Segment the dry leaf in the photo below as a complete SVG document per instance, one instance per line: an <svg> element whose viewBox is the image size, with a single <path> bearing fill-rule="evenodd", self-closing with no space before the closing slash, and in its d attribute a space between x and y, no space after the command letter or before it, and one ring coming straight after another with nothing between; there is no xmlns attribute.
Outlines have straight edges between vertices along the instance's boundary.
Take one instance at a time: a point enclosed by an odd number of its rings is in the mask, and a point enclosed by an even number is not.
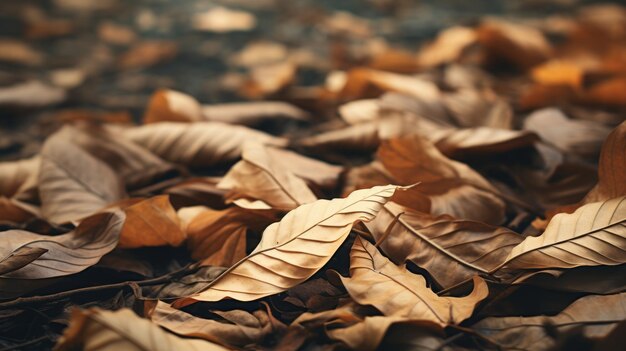
<svg viewBox="0 0 626 351"><path fill-rule="evenodd" d="M247 31L253 29L256 25L256 19L253 14L243 11L233 10L223 7L214 7L206 12L193 15L192 25L195 30L223 33L233 31Z"/></svg>
<svg viewBox="0 0 626 351"><path fill-rule="evenodd" d="M79 220L124 197L123 183L115 172L108 165L94 157L76 145L67 140L67 135L62 131L47 139L41 151L41 162L39 178L39 193L42 204L41 210L44 217L52 222L61 223Z"/></svg>
<svg viewBox="0 0 626 351"><path fill-rule="evenodd" d="M261 232L271 219L256 213L235 207L219 211L205 208L192 215L184 229L188 236L188 245L193 259L200 261L204 265L209 265L227 267L234 265L246 256L246 236L248 228ZM179 215L184 209L180 209Z"/></svg>
<svg viewBox="0 0 626 351"><path fill-rule="evenodd" d="M254 140L264 144L282 146L285 142L284 140L259 131L240 126L236 126L215 122L202 122L190 124L185 123L161 122L123 130L123 134L131 140L166 160L187 165L193 167L208 167L220 163L234 160L240 157L242 145L246 141Z"/></svg>
<svg viewBox="0 0 626 351"><path fill-rule="evenodd" d="M5 282L14 279L39 279L63 276L79 272L97 263L103 255L111 251L116 247L125 217L123 213L116 211L96 214L84 219L75 230L66 234L55 236L42 235L20 230L12 230L0 232L0 255L3 259L2 263L6 265L8 260L15 265L11 272L1 276ZM25 264L22 257L16 255L8 257L16 251L21 255L25 249L42 249L47 251L40 255L29 255L33 260Z"/></svg>
<svg viewBox="0 0 626 351"><path fill-rule="evenodd" d="M289 103L276 101L260 101L258 102L250 102L230 103L206 105L202 105L202 114L204 120L244 125L254 125L265 120L271 120L277 118L282 118L302 121L309 120L310 117L307 112Z"/></svg>
<svg viewBox="0 0 626 351"><path fill-rule="evenodd" d="M379 159L395 179L404 184L410 184L421 183L418 191L431 198L431 214L447 214L457 217L482 221L492 224L499 224L504 218L504 203L498 196L500 192L478 173L466 165L449 159L442 155L429 141L417 136L392 139L383 142L377 153Z"/></svg>
<svg viewBox="0 0 626 351"><path fill-rule="evenodd" d="M143 118L144 124L167 121L178 122L193 122L202 120L202 108L198 101L194 98L184 93L172 90L166 90L162 89L154 93L151 98Z"/></svg>
<svg viewBox="0 0 626 351"><path fill-rule="evenodd" d="M28 108L39 108L57 104L64 101L67 96L66 92L64 89L48 85L39 81L32 80L7 87L0 88L0 106L4 106Z"/></svg>
<svg viewBox="0 0 626 351"><path fill-rule="evenodd" d="M477 323L472 327L475 331L503 349L536 350L551 350L555 345L554 334L548 332L548 327L556 332L563 333L569 330L579 329L584 335L595 338L602 338L609 334L617 325L619 321L626 319L626 311L624 307L626 293L602 296L598 295L592 295L583 297L577 300L555 316L516 317L489 317Z"/></svg>
<svg viewBox="0 0 626 351"><path fill-rule="evenodd" d="M22 222L39 214L39 209L35 206L29 203L32 199L32 194L37 192L37 178L41 161L39 157L32 157L34 158L11 162L4 162L0 163L0 220L7 220L15 222Z"/></svg>
<svg viewBox="0 0 626 351"><path fill-rule="evenodd" d="M580 266L615 265L626 262L626 253L624 249L626 233L626 204L624 196L607 201L588 204L581 207L572 214L559 214L553 217L542 235L535 237L528 237L513 249L502 266L512 269L572 268Z"/></svg>
<svg viewBox="0 0 626 351"><path fill-rule="evenodd" d="M282 163L266 150L262 144L249 142L243 145L242 160L235 164L219 183L218 188L230 190L234 193L229 196L229 200L233 200L238 206L245 207L245 204L237 201L238 198L247 197L265 202L267 209L291 210L306 203L314 202L317 198L302 179L282 167Z"/></svg>
<svg viewBox="0 0 626 351"><path fill-rule="evenodd" d="M178 300L174 305L180 307L199 301L218 301L228 297L242 301L250 301L281 292L302 282L309 278L325 264L348 236L354 222L371 220L398 187L389 185L368 189L355 191L346 198L327 200L320 200L301 206L287 214L282 220L267 227L259 244L251 254L232 267L216 280L208 289L190 298Z"/></svg>
<svg viewBox="0 0 626 351"><path fill-rule="evenodd" d="M158 325L137 316L129 309L122 309L114 312L93 308L86 310L74 310L68 327L55 347L56 351L80 349L86 351L126 350L130 351L151 350L155 351L176 350L205 351L224 351L229 349L204 340L182 338L161 329Z"/></svg>
<svg viewBox="0 0 626 351"><path fill-rule="evenodd" d="M162 246L167 245L176 247L181 245L186 238L186 234L180 229L180 222L176 212L172 206L167 195L161 195L148 199L139 201L128 206L120 206L124 211L126 215L126 219L120 237L119 248L132 248L158 246Z"/></svg>
<svg viewBox="0 0 626 351"><path fill-rule="evenodd" d="M626 140L626 122L622 122L619 126L614 129L606 138L602 147L599 160L598 173L598 183L595 188L590 191L582 202L586 203L606 200L626 195L626 183L618 180L626 178Z"/></svg>
<svg viewBox="0 0 626 351"><path fill-rule="evenodd" d="M427 214L416 212L392 202L388 202L374 220L366 224L380 249L395 263L402 264L409 260L421 268L426 269L441 287L448 288L470 279L475 275L488 274L505 260L512 248L522 240L521 236L505 228L491 226L483 223L442 216L435 217Z"/></svg>
<svg viewBox="0 0 626 351"><path fill-rule="evenodd" d="M436 39L421 50L418 57L419 64L424 67L433 67L452 62L458 60L461 56L464 50L473 44L477 42L477 36L475 30L465 27L457 26L453 26L442 31L437 35Z"/></svg>
<svg viewBox="0 0 626 351"><path fill-rule="evenodd" d="M179 50L178 46L175 42L167 41L145 41L134 46L120 57L118 64L122 69L134 69L152 66L168 61L177 56Z"/></svg>
<svg viewBox="0 0 626 351"><path fill-rule="evenodd" d="M332 189L336 186L339 176L343 171L343 167L331 164L315 159L307 157L285 149L274 147L265 147L271 158L279 162L281 167L306 181L323 188L328 188Z"/></svg>
<svg viewBox="0 0 626 351"><path fill-rule="evenodd" d="M450 324L457 324L470 317L476 305L488 296L488 291L486 283L478 277L474 277L474 289L469 295L461 298L453 297L440 297L427 287L425 277L411 273L404 267L398 267L385 257L371 244L358 236L351 250L350 278L341 277L342 282L353 299L362 305L372 305L382 312L385 316L400 317L413 320L428 321L443 326Z"/></svg>
<svg viewBox="0 0 626 351"><path fill-rule="evenodd" d="M534 68L531 73L534 81L540 84L549 85L568 85L574 88L579 88L583 85L584 71L575 63L556 59L546 62Z"/></svg>
<svg viewBox="0 0 626 351"><path fill-rule="evenodd" d="M43 55L35 50L25 43L16 40L2 39L0 42L0 61L34 66L42 64L44 60Z"/></svg>
<svg viewBox="0 0 626 351"><path fill-rule="evenodd" d="M293 82L295 78L297 69L296 65L288 61L283 62L253 67L250 73L250 79L243 84L242 93L246 96L252 98L259 98L275 94L282 90Z"/></svg>
<svg viewBox="0 0 626 351"><path fill-rule="evenodd" d="M466 128L483 126L504 129L510 129L512 125L513 113L511 107L504 99L497 97L494 93L487 91L483 92L472 89L463 89L456 92L446 94L444 100L446 107L450 110L455 121L458 126Z"/></svg>
<svg viewBox="0 0 626 351"><path fill-rule="evenodd" d="M148 311L148 316L154 323L179 335L190 337L200 338L229 347L241 347L262 342L265 337L277 332L265 311L257 310L252 313L242 310L235 310L222 312L214 311L225 320L221 322L216 320L199 318L187 313L173 308L164 302L158 301L155 306Z"/></svg>
<svg viewBox="0 0 626 351"><path fill-rule="evenodd" d="M544 141L553 145L565 152L575 154L587 158L595 158L600 152L601 146L603 141L610 132L610 129L599 123L588 121L570 120L559 110L551 108L536 111L526 118L524 124L524 129L532 131L538 134ZM550 126L559 125L558 129Z"/></svg>
<svg viewBox="0 0 626 351"><path fill-rule="evenodd" d="M502 21L503 20L489 19L482 22L477 29L478 41L487 51L491 59L498 60L503 60L514 64L522 69L527 69L547 59L552 51L550 44L541 32L536 29L526 25Z"/></svg>

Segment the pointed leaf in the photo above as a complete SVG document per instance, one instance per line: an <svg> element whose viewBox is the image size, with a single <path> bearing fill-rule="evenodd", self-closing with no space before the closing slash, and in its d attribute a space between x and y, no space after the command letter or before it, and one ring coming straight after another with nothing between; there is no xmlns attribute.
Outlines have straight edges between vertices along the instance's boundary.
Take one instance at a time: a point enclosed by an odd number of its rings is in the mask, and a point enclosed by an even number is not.
<svg viewBox="0 0 626 351"><path fill-rule="evenodd" d="M355 221L368 221L374 218L388 198L392 196L397 187L391 185L355 191L346 198L327 200L319 200L299 207L289 212L282 220L267 227L259 244L251 254L232 267L219 278L205 291L188 299L183 299L176 302L176 306L183 306L198 301L217 301L227 298L248 301L279 293L305 281L326 264L347 237Z"/></svg>

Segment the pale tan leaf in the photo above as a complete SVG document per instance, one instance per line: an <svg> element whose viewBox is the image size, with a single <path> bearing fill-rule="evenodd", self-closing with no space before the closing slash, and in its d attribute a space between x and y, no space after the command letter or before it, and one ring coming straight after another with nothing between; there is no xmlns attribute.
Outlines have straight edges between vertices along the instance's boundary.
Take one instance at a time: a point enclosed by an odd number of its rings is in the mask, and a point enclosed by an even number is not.
<svg viewBox="0 0 626 351"><path fill-rule="evenodd" d="M183 350L196 351L224 351L228 349L216 344L203 340L182 338L161 329L158 325L139 317L129 309L122 309L114 312L94 308L86 310L74 310L69 325L55 347L56 351L72 350L97 351L115 350L138 351L148 350L157 351Z"/></svg>
<svg viewBox="0 0 626 351"><path fill-rule="evenodd" d="M114 170L73 143L67 140L67 135L62 131L48 138L43 147L41 153L41 165L39 177L39 192L42 204L42 213L45 218L53 222L60 223L69 222L81 219L124 197L125 195L123 184Z"/></svg>
<svg viewBox="0 0 626 351"><path fill-rule="evenodd" d="M256 25L256 19L254 15L248 12L235 10L223 7L215 7L205 12L198 13L193 16L192 21L193 28L197 30L221 33L233 31L247 31L253 29Z"/></svg>
<svg viewBox="0 0 626 351"><path fill-rule="evenodd" d="M214 312L225 320L221 322L216 320L200 318L173 308L164 302L158 301L154 307L148 311L148 317L155 323L172 332L183 336L200 338L229 347L243 347L250 344L261 343L266 336L277 332L271 322L266 311L260 310L250 313L244 310L220 311Z"/></svg>
<svg viewBox="0 0 626 351"><path fill-rule="evenodd" d="M553 217L542 235L535 237L528 237L512 250L503 266L512 269L571 268L581 266L612 265L626 263L626 197L621 197L601 202L592 203L582 206L572 214L562 213Z"/></svg>
<svg viewBox="0 0 626 351"><path fill-rule="evenodd" d="M385 257L371 244L358 236L351 250L350 278L340 277L343 283L351 297L360 304L374 306L386 316L395 317L401 317L413 320L429 321L441 326L460 323L471 316L476 305L489 295L486 283L478 277L474 277L474 290L466 297L440 297L427 287L425 277L410 272L404 267L398 267Z"/></svg>
<svg viewBox="0 0 626 351"><path fill-rule="evenodd" d="M195 167L208 167L223 162L236 160L241 154L241 148L245 141L254 140L265 144L281 146L285 144L285 140L265 133L240 126L236 126L215 122L200 122L191 124L185 123L161 122L123 130L123 134L138 144L143 146L155 154L169 161Z"/></svg>
<svg viewBox="0 0 626 351"><path fill-rule="evenodd" d="M181 245L186 238L186 234L180 229L180 222L176 212L172 206L167 195L161 195L136 202L127 206L121 206L126 215L126 220L123 227L119 243L119 248L135 248L142 247L163 246L167 245L175 247Z"/></svg>
<svg viewBox="0 0 626 351"><path fill-rule="evenodd" d="M289 119L303 121L311 119L307 112L289 103L277 101L260 101L258 102L246 102L203 105L202 110L203 120L244 125L254 125L265 120L280 118L281 119Z"/></svg>
<svg viewBox="0 0 626 351"><path fill-rule="evenodd" d="M281 292L305 281L327 263L349 234L354 222L359 221L368 221L373 219L382 206L398 187L390 185L355 191L346 198L327 200L319 200L299 207L289 212L282 220L267 227L259 244L251 254L229 269L206 290L188 299L177 300L176 305L183 306L198 301L218 301L228 297L242 301L250 301Z"/></svg>
<svg viewBox="0 0 626 351"><path fill-rule="evenodd" d="M17 251L27 248L48 250L23 267L1 276L3 280L14 279L39 279L63 276L79 272L97 263L103 255L111 251L116 247L125 217L121 211L99 213L84 219L75 230L66 234L54 236L42 235L22 230L12 230L0 232L0 257L5 258Z"/></svg>
<svg viewBox="0 0 626 351"><path fill-rule="evenodd" d="M464 50L473 44L478 40L474 29L458 26L454 26L444 30L439 33L434 41L430 43L421 50L418 57L418 61L421 66L429 67L433 67L452 62L460 58Z"/></svg>
<svg viewBox="0 0 626 351"><path fill-rule="evenodd" d="M475 275L488 274L503 262L512 248L522 240L521 236L505 228L491 226L483 223L443 216L435 217L431 215L417 212L389 201L374 220L366 224L381 250L393 261L399 265L409 260L428 272L442 288L448 288L470 279Z"/></svg>
<svg viewBox="0 0 626 351"><path fill-rule="evenodd" d="M363 99L361 100L352 101L342 105L338 109L339 116L348 123L352 125L375 120L379 118L380 110L379 99Z"/></svg>
<svg viewBox="0 0 626 351"><path fill-rule="evenodd" d="M285 149L274 147L267 147L266 149L270 156L279 163L281 167L293 173L298 177L323 188L335 188L340 175L343 171L343 167L331 164L315 159L307 157Z"/></svg>
<svg viewBox="0 0 626 351"><path fill-rule="evenodd" d="M472 128L455 130L442 136L436 140L431 139L442 153L451 157L461 157L471 155L482 155L492 153L503 153L532 145L538 138L534 133L523 131L517 131L485 127Z"/></svg>
<svg viewBox="0 0 626 351"><path fill-rule="evenodd" d="M626 319L626 293L611 295L592 295L583 297L577 300L555 316L511 317L492 317L481 320L472 327L475 331L506 350L552 350L557 341L548 332L546 326L551 325L550 329L560 334L572 330L580 329L583 335L594 338L603 338L616 328L619 322Z"/></svg>
<svg viewBox="0 0 626 351"><path fill-rule="evenodd" d="M473 89L463 89L456 92L446 94L444 99L446 107L450 110L457 125L464 128L479 127L483 126L488 127L504 129L511 129L513 120L513 112L511 107L504 99L500 98L490 91L480 91Z"/></svg>
<svg viewBox="0 0 626 351"><path fill-rule="evenodd" d="M266 202L271 208L282 210L291 210L301 205L315 201L317 198L302 179L282 167L282 163L271 155L261 143L249 142L243 145L242 160L233 166L218 184L218 188L234 191L228 199L236 199L242 197L248 197Z"/></svg>
<svg viewBox="0 0 626 351"><path fill-rule="evenodd" d="M0 220L6 220L16 222L21 222L39 215L39 208L32 204L37 197L37 181L41 159L37 156L28 159L10 162L4 162L0 163Z"/></svg>

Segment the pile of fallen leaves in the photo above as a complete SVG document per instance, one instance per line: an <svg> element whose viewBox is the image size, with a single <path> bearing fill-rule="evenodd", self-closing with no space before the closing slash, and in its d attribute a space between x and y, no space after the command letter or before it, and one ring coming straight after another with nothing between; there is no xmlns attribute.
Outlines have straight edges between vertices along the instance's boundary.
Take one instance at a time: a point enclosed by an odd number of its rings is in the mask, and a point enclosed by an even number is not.
<svg viewBox="0 0 626 351"><path fill-rule="evenodd" d="M34 158L0 163L0 337L4 349L39 348L56 342L56 350L220 350L231 349L486 350L619 350L626 341L626 180L626 11L613 7L594 7L577 16L522 24L487 18L475 27L448 28L417 53L387 50L359 63L337 56L346 69L330 71L325 86L297 87L290 83L295 68L279 64L253 71L242 89L245 96L270 97L274 100L206 105L181 92L163 89L153 94L140 126L132 126L103 115L66 118L64 126L49 136Z"/></svg>

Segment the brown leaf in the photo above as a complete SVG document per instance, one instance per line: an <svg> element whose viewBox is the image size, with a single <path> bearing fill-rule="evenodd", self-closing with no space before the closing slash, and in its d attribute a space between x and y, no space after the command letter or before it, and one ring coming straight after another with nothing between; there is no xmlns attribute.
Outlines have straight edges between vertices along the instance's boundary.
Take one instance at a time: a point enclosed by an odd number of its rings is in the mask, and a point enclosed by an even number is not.
<svg viewBox="0 0 626 351"><path fill-rule="evenodd" d="M448 214L456 217L482 221L492 224L498 224L503 220L505 203L499 198L499 192L490 183L474 170L462 163L448 159L437 150L434 145L416 134L416 136L391 139L383 142L377 153L378 158L395 179L404 184L421 184L417 191L429 196L431 200L431 214Z"/></svg>
<svg viewBox="0 0 626 351"><path fill-rule="evenodd" d="M223 7L215 7L205 12L196 14L195 14L192 19L193 28L200 31L205 31L221 33L233 31L247 31L253 29L256 25L256 19L253 14L243 11L233 10Z"/></svg>
<svg viewBox="0 0 626 351"><path fill-rule="evenodd" d="M561 333L580 328L584 335L596 338L602 338L609 334L618 324L626 318L626 311L625 307L626 293L612 295L592 295L583 297L577 300L555 316L516 317L489 317L477 323L472 327L475 331L503 349L518 349L551 350L555 343L552 335L548 333L548 326L555 331Z"/></svg>
<svg viewBox="0 0 626 351"><path fill-rule="evenodd" d="M193 167L208 167L223 162L232 161L240 157L242 145L247 141L254 140L264 144L281 146L285 144L285 140L265 133L240 126L236 126L215 122L200 122L191 124L185 123L161 122L123 130L123 134L128 138L166 160L187 165Z"/></svg>
<svg viewBox="0 0 626 351"><path fill-rule="evenodd" d="M9 273L2 275L3 280L18 279L40 279L63 276L79 272L97 263L103 255L111 251L116 247L125 217L123 213L122 212L99 213L84 219L75 230L66 234L55 236L42 235L20 230L12 230L0 232L0 257L6 258L2 262L7 265L7 258L15 267L22 266ZM40 255L29 255L32 261L25 264L22 256L26 249L42 249L47 251Z"/></svg>
<svg viewBox="0 0 626 351"><path fill-rule="evenodd" d="M93 308L86 310L74 310L69 325L55 347L56 351L80 349L86 351L126 350L130 351L151 350L155 351L176 350L211 351L224 351L229 349L204 340L182 338L161 329L158 325L137 316L129 309L122 309L114 312Z"/></svg>
<svg viewBox="0 0 626 351"><path fill-rule="evenodd" d="M231 207L220 211L204 208L191 217L185 228L188 238L188 245L193 259L201 261L203 265L209 265L229 267L237 263L246 256L246 234L249 227L260 232L272 220L262 215L235 207ZM180 213L186 209L180 209Z"/></svg>
<svg viewBox="0 0 626 351"><path fill-rule="evenodd" d="M509 129L512 127L513 113L511 106L503 99L497 96L493 92L487 91L480 91L472 89L463 89L456 92L446 94L444 98L446 106L450 111L457 125L464 128L479 127L483 126L488 127L504 129Z"/></svg>
<svg viewBox="0 0 626 351"><path fill-rule="evenodd" d="M217 311L213 312L223 318L222 322L216 320L199 318L187 313L173 308L164 302L158 301L154 307L148 310L147 316L153 322L160 326L181 336L200 338L229 347L243 347L248 345L261 343L265 337L278 332L265 311L257 310L252 313L242 310L234 310L222 312Z"/></svg>
<svg viewBox="0 0 626 351"><path fill-rule="evenodd" d="M470 317L476 305L488 296L488 291L486 283L478 277L474 277L474 288L471 294L462 298L450 297L440 297L426 286L426 281L423 276L411 273L404 267L397 266L387 259L371 244L358 236L351 250L350 278L341 277L342 282L353 299L362 305L372 305L382 312L385 316L394 317L400 317L413 320L428 321L443 327L450 324L457 324Z"/></svg>
<svg viewBox="0 0 626 351"><path fill-rule="evenodd" d="M0 163L0 220L6 220L16 222L22 222L39 214L39 209L30 203L36 195L37 191L37 179L41 160L38 156L33 158L11 162L4 162Z"/></svg>
<svg viewBox="0 0 626 351"><path fill-rule="evenodd" d="M228 198L240 207L247 208L246 203L238 202L237 198L247 197L261 201L266 209L290 210L307 203L314 202L317 198L302 179L282 167L282 163L266 150L262 144L250 142L243 145L242 160L235 164L219 183L218 188L229 190L233 192Z"/></svg>
<svg viewBox="0 0 626 351"><path fill-rule="evenodd" d="M511 269L571 268L580 266L615 265L626 262L625 240L626 234L626 204L624 196L607 201L588 204L583 206L571 214L559 214L553 217L542 235L535 237L528 237L513 249L502 266Z"/></svg>
<svg viewBox="0 0 626 351"><path fill-rule="evenodd" d="M508 63L512 63L522 69L527 69L547 59L552 54L552 49L549 42L540 31L530 26L493 19L489 19L482 22L477 29L478 40L481 45L486 49L492 60L502 60Z"/></svg>
<svg viewBox="0 0 626 351"><path fill-rule="evenodd" d="M62 131L48 138L43 147L41 153L41 165L39 177L39 191L42 204L42 213L45 218L53 222L60 223L69 222L81 219L124 197L123 183L118 176L108 165L94 157L76 145L67 140L67 135Z"/></svg>
<svg viewBox="0 0 626 351"><path fill-rule="evenodd" d="M477 41L477 36L475 30L470 28L458 26L453 26L442 31L438 34L434 41L430 43L421 50L418 57L418 61L421 66L428 67L434 67L451 62L456 61L460 58L464 50L466 49Z"/></svg>
<svg viewBox="0 0 626 351"><path fill-rule="evenodd" d="M546 142L554 145L565 153L570 153L594 160L600 152L602 143L610 132L610 129L596 122L588 121L570 120L559 110L552 108L538 110L526 118L524 124L524 129L532 131L536 133ZM558 125L558 129L553 127Z"/></svg>
<svg viewBox="0 0 626 351"><path fill-rule="evenodd" d="M380 249L397 264L402 264L409 260L429 272L441 287L448 288L470 279L475 275L488 274L503 262L512 248L522 240L521 236L505 228L491 226L483 223L460 219L455 219L445 215L436 217L427 214L416 212L389 201L374 220L366 224Z"/></svg>
<svg viewBox="0 0 626 351"><path fill-rule="evenodd" d="M258 102L247 102L229 103L205 105L202 106L202 112L204 120L243 125L255 125L262 121L276 118L297 120L298 121L305 121L310 119L309 114L296 106L285 102L275 101L260 101Z"/></svg>
<svg viewBox="0 0 626 351"><path fill-rule="evenodd" d="M626 122L623 122L613 130L605 140L601 150L598 169L598 183L595 188L590 191L582 202L587 203L601 201L626 195L626 183L621 181L626 178L626 148Z"/></svg>
<svg viewBox="0 0 626 351"><path fill-rule="evenodd" d="M161 246L167 245L176 247L181 245L186 238L186 234L180 229L180 222L176 212L172 206L167 195L160 195L144 200L136 201L128 206L124 205L120 206L124 211L126 215L126 219L120 237L119 248L131 248Z"/></svg>
<svg viewBox="0 0 626 351"><path fill-rule="evenodd" d="M150 99L149 103L143 118L145 124L167 121L176 122L193 122L202 120L202 109L200 103L194 98L184 93L172 90L161 89L155 92Z"/></svg>
<svg viewBox="0 0 626 351"><path fill-rule="evenodd" d="M389 185L354 192L346 198L327 200L320 200L301 206L287 214L282 220L267 227L257 248L248 256L232 267L221 276L206 290L190 298L178 300L174 305L180 307L199 301L218 301L228 297L242 301L250 301L278 293L303 282L324 266L347 237L354 222L371 220L398 187Z"/></svg>
<svg viewBox="0 0 626 351"><path fill-rule="evenodd" d="M42 64L44 60L44 56L39 52L35 50L25 43L16 40L2 39L0 42L0 61L31 66L36 66Z"/></svg>
<svg viewBox="0 0 626 351"><path fill-rule="evenodd" d="M146 41L138 44L129 50L120 57L118 64L122 69L133 69L147 67L156 65L170 60L177 56L179 50L178 46L175 42L167 41L156 41Z"/></svg>
<svg viewBox="0 0 626 351"><path fill-rule="evenodd" d="M333 189L337 184L339 176L343 171L343 167L327 163L316 159L310 158L288 150L276 147L266 147L266 150L272 159L280 163L280 167L290 172L309 183L314 184L322 188Z"/></svg>

